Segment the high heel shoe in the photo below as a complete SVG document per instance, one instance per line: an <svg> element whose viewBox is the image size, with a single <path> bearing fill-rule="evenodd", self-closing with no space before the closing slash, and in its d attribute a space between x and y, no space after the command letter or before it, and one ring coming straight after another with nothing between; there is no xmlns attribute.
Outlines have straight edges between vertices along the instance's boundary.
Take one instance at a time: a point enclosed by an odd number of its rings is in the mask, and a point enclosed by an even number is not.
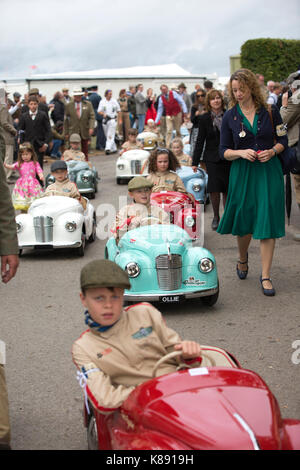
<svg viewBox="0 0 300 470"><path fill-rule="evenodd" d="M272 284L272 282L271 278L262 278L262 276L260 276L260 281L262 289L264 295L269 296L274 296L275 294L275 290L273 286L271 289L267 289L263 287L263 282L266 281L270 281Z"/></svg>
<svg viewBox="0 0 300 470"><path fill-rule="evenodd" d="M247 255L247 260L244 262L238 261L238 263L236 267L237 274L239 278L239 279L243 280L246 279L248 272L248 252ZM246 264L247 265L247 269L245 270L240 270L238 266L240 265L238 264L242 265Z"/></svg>

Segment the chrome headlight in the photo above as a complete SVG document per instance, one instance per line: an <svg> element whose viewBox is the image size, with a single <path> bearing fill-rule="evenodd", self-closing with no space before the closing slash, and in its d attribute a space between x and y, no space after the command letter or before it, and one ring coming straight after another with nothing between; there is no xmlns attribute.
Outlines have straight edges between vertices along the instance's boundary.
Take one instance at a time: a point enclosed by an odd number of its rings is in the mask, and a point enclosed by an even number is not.
<svg viewBox="0 0 300 470"><path fill-rule="evenodd" d="M200 271L207 273L211 272L214 268L214 263L211 259L207 258L204 258L200 260L198 266Z"/></svg>
<svg viewBox="0 0 300 470"><path fill-rule="evenodd" d="M120 170L124 170L125 166L124 164L118 164L118 169Z"/></svg>
<svg viewBox="0 0 300 470"><path fill-rule="evenodd" d="M83 173L85 174L81 175L81 179L83 182L87 182L90 181L91 177L92 176L88 173Z"/></svg>
<svg viewBox="0 0 300 470"><path fill-rule="evenodd" d="M194 183L196 184L193 184L192 188L195 192L199 192L201 190L202 186L202 185L198 183Z"/></svg>
<svg viewBox="0 0 300 470"><path fill-rule="evenodd" d="M53 184L55 181L55 177L53 175L49 175L47 179L47 183L49 184Z"/></svg>
<svg viewBox="0 0 300 470"><path fill-rule="evenodd" d="M76 230L77 226L78 225L74 222L67 222L65 226L66 230L69 232L74 232Z"/></svg>
<svg viewBox="0 0 300 470"><path fill-rule="evenodd" d="M138 276L140 273L140 268L138 264L134 262L131 262L126 265L125 269L127 273L130 278L134 278Z"/></svg>
<svg viewBox="0 0 300 470"><path fill-rule="evenodd" d="M17 233L20 233L22 231L23 227L23 225L19 222L17 222L16 225L16 229Z"/></svg>
<svg viewBox="0 0 300 470"><path fill-rule="evenodd" d="M195 223L195 221L193 217L192 216L189 216L185 217L184 221L186 226L189 227L193 227Z"/></svg>

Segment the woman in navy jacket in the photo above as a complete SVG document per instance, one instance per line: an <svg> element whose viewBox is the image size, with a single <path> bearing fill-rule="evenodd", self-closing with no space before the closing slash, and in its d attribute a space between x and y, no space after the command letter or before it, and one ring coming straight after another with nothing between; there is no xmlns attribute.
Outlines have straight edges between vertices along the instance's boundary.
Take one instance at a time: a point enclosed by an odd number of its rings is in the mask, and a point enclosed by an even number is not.
<svg viewBox="0 0 300 470"><path fill-rule="evenodd" d="M248 272L248 248L252 238L260 240L261 261L262 265L260 281L263 293L270 296L276 295L270 277L270 273L275 245L275 239L285 236L284 180L281 165L278 156L288 145L286 133L279 112L276 107L272 107L273 127L265 100L261 93L256 77L250 70L240 69L231 76L229 84L229 91L232 108L225 113L222 123L220 142L220 151L221 157L232 162L231 167L228 194L224 214L217 231L221 234L231 233L237 236L239 259L236 269L240 279L245 279Z"/></svg>

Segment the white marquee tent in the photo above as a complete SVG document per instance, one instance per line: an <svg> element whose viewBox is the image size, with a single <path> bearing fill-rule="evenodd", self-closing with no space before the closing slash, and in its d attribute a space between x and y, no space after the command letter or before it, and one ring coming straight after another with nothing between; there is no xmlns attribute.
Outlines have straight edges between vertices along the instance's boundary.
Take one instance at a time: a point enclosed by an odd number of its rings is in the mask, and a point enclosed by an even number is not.
<svg viewBox="0 0 300 470"><path fill-rule="evenodd" d="M137 66L125 68L107 69L103 69L87 71L75 71L44 74L35 74L22 80L3 80L1 85L10 93L18 91L22 94L26 93L30 88L38 88L41 94L46 96L48 102L53 97L54 93L65 87L69 88L71 96L73 88L89 87L97 84L99 93L103 96L105 89L111 89L117 99L120 90L125 87L127 90L129 85L136 85L143 82L145 92L149 88L153 88L154 93L159 94L159 88L162 83L169 85L177 84L184 82L187 88L187 92L191 93L197 83L203 84L204 80L208 79L212 81L216 87L220 87L220 83L216 74L192 74L176 64L165 64L167 65Z"/></svg>

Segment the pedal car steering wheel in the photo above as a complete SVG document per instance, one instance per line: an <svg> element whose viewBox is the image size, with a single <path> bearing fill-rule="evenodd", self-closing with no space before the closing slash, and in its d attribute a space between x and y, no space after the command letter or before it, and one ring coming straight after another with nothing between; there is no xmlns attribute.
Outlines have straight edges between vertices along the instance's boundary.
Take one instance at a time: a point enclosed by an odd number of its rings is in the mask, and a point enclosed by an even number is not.
<svg viewBox="0 0 300 470"><path fill-rule="evenodd" d="M157 362L154 366L152 373L152 377L155 378L158 367L163 363L167 361L172 358L182 355L182 351L174 351L167 354L157 361ZM211 367L216 366L216 362L202 351L201 352L201 356L206 358L206 359L211 363L206 366ZM193 368L188 364L183 363L178 366L177 370L189 368Z"/></svg>

